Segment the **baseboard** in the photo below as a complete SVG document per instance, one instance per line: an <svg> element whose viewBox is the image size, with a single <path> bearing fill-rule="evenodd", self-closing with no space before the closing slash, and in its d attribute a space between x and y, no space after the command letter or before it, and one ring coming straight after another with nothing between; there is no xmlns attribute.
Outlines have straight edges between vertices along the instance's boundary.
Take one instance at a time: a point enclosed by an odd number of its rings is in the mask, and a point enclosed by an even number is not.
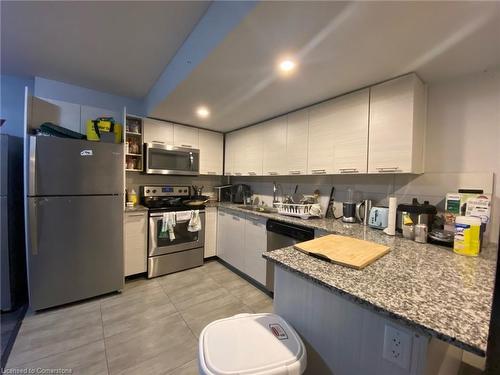
<svg viewBox="0 0 500 375"><path fill-rule="evenodd" d="M236 274L241 277L254 286L272 298L274 297L274 296L273 292L269 291L266 287L255 280L251 277L236 268L218 257L215 257L217 261Z"/></svg>

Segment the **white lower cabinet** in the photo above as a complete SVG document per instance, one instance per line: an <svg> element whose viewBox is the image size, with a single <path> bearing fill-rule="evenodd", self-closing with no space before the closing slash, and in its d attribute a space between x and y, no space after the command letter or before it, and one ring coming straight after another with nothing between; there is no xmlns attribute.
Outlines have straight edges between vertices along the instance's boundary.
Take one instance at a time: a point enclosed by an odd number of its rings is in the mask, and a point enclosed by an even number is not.
<svg viewBox="0 0 500 375"><path fill-rule="evenodd" d="M124 216L125 223L124 228L125 233L124 250L124 272L125 276L129 276L147 271L147 211L141 212L126 212Z"/></svg>
<svg viewBox="0 0 500 375"><path fill-rule="evenodd" d="M225 210L219 209L218 213L217 236L217 253L218 257L265 286L266 278L266 261L262 257L262 253L266 251L267 243L266 219Z"/></svg>
<svg viewBox="0 0 500 375"><path fill-rule="evenodd" d="M267 219L255 216L247 215L245 221L244 248L244 272L262 285L266 285L266 260L261 256L266 251L267 245L267 240L266 223Z"/></svg>
<svg viewBox="0 0 500 375"><path fill-rule="evenodd" d="M217 255L217 222L218 216L216 207L205 207L205 233L204 254L204 258L212 257Z"/></svg>
<svg viewBox="0 0 500 375"><path fill-rule="evenodd" d="M217 239L218 249L218 256L223 260L240 270L243 271L244 265L242 240L244 237L244 214L234 213L222 210L219 210L218 217Z"/></svg>

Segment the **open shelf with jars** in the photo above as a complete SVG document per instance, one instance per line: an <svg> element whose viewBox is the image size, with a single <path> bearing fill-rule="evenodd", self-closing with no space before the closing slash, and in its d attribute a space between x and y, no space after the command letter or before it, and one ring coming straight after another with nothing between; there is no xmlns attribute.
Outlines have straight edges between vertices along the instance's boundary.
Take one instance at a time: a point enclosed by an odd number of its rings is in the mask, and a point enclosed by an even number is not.
<svg viewBox="0 0 500 375"><path fill-rule="evenodd" d="M125 139L125 170L128 172L143 172L143 122L142 118L128 115L126 118Z"/></svg>

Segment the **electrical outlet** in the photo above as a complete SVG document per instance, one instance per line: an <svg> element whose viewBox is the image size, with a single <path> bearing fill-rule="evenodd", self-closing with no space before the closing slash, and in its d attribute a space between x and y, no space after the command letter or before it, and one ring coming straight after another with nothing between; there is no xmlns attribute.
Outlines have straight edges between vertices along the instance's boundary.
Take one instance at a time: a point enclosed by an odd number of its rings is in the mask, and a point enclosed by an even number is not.
<svg viewBox="0 0 500 375"><path fill-rule="evenodd" d="M404 369L408 370L410 365L411 351L411 347L412 343L411 339L411 335L406 332L389 325L385 325L385 329L383 351L383 358L395 364Z"/></svg>

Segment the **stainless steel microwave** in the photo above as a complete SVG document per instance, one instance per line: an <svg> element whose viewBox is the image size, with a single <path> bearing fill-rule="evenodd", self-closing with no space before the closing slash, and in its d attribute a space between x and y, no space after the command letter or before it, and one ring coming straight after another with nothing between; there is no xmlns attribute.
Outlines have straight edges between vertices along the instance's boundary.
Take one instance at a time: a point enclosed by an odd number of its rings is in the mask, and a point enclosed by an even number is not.
<svg viewBox="0 0 500 375"><path fill-rule="evenodd" d="M162 145L154 143L145 143L144 148L145 161L144 166L145 173L150 174L181 175L199 175L199 157L200 153L198 149L179 147L167 145Z"/></svg>

